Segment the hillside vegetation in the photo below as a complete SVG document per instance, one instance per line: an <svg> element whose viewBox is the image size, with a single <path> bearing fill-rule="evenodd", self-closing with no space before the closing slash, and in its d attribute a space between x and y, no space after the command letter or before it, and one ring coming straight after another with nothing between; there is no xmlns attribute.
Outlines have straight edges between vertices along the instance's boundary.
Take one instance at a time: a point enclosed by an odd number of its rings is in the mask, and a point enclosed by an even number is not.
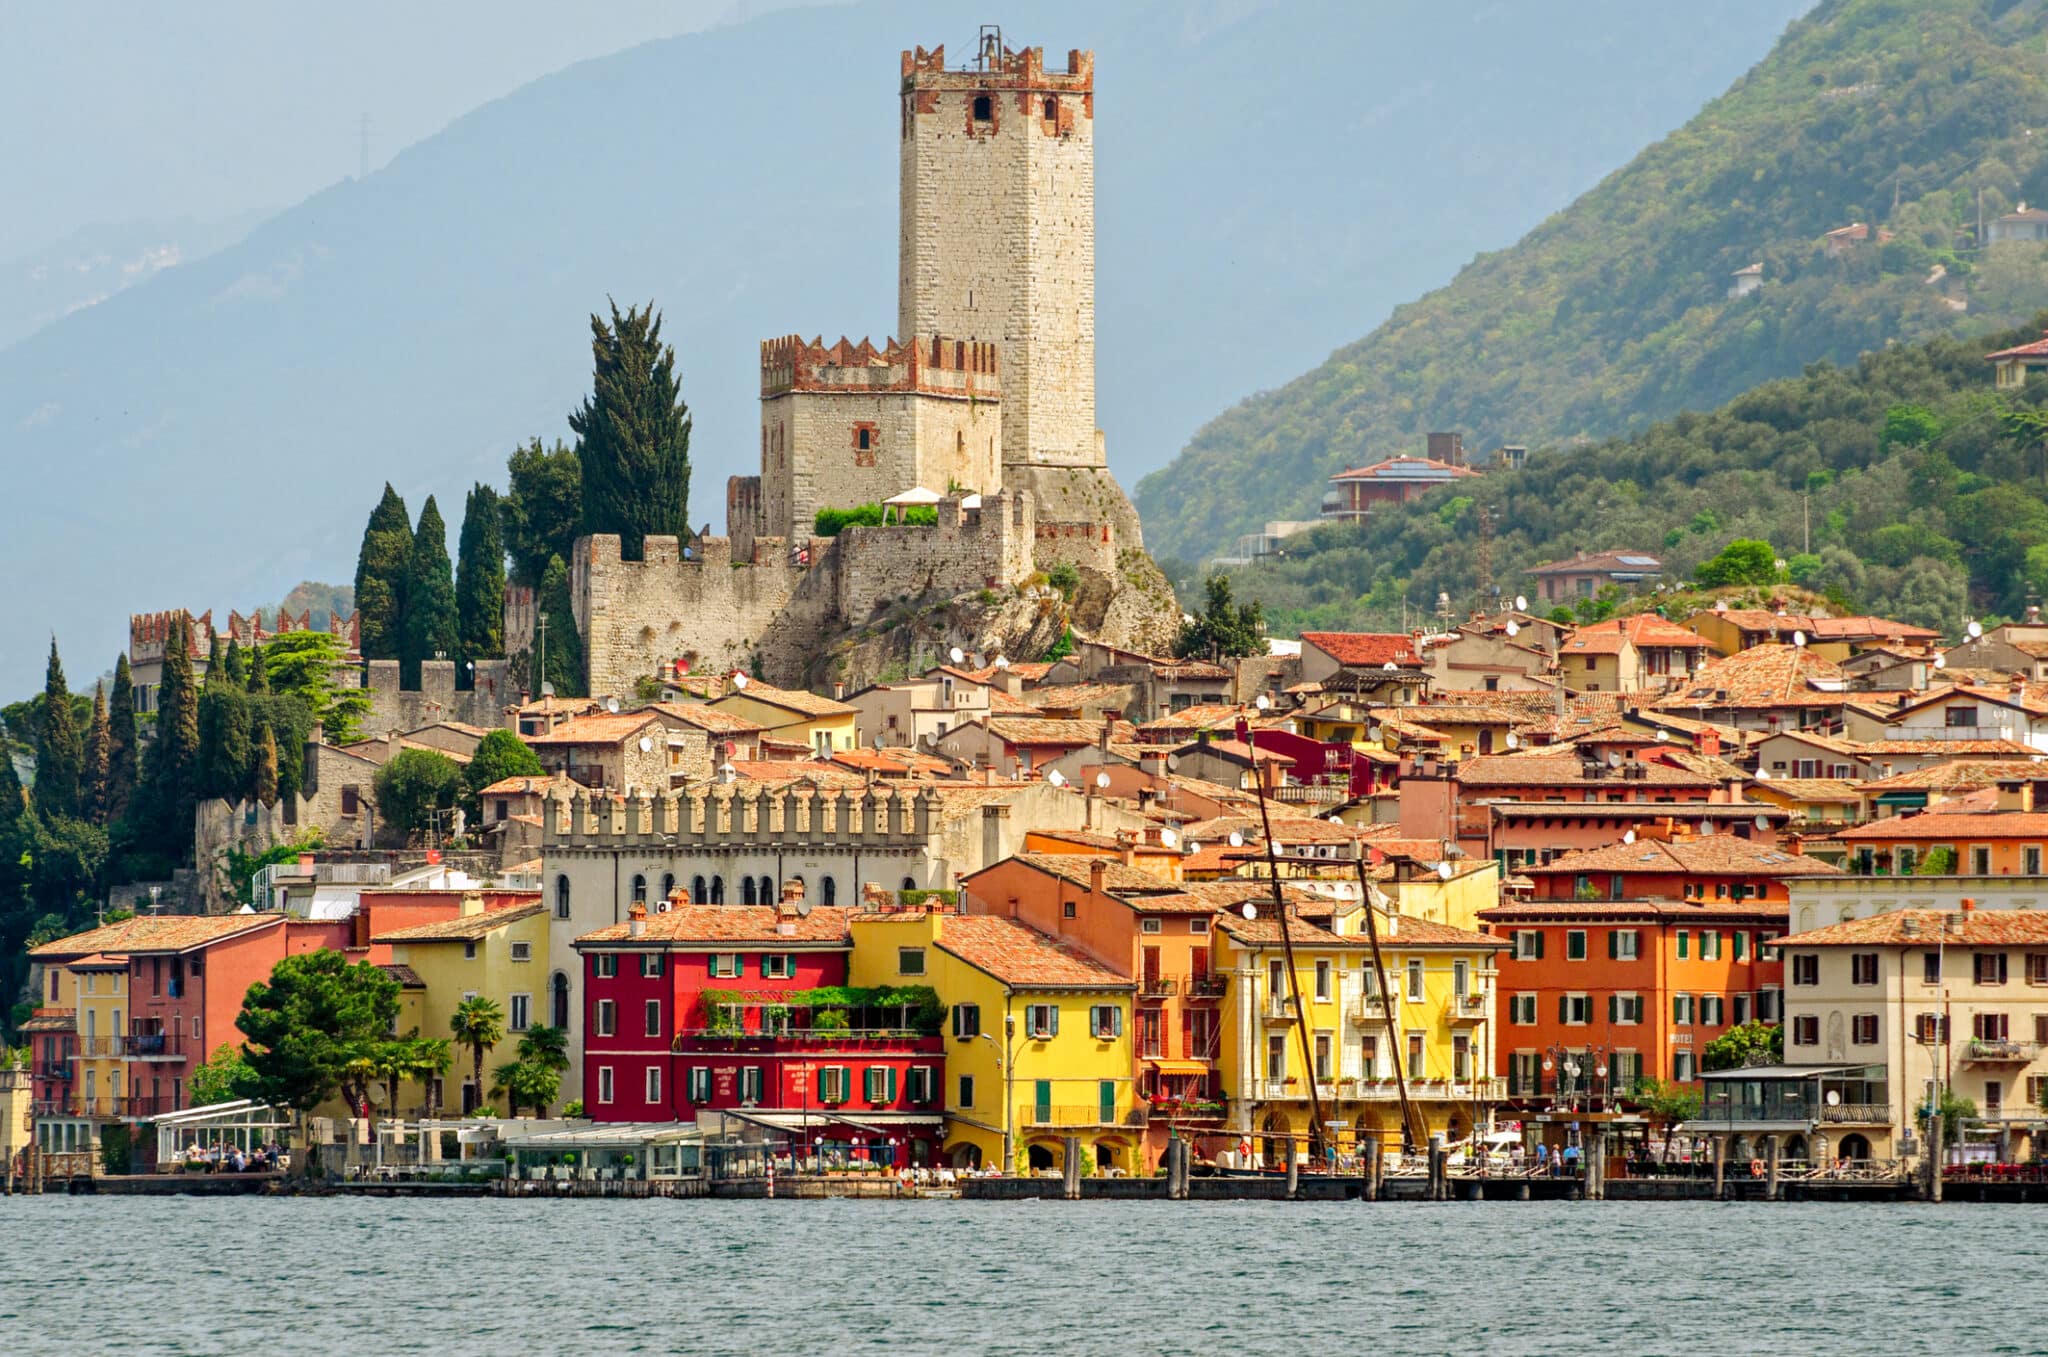
<svg viewBox="0 0 2048 1357"><path fill-rule="evenodd" d="M1697 116L1507 250L1474 260L1450 285L1398 310L1386 324L1283 388L1254 397L1208 424L1172 466L1140 483L1137 501L1154 551L1198 561L1269 520L1313 517L1330 473L1419 448L1427 429L1463 430L1468 449L1569 444L1624 432L1683 409L1710 409L1752 386L1825 358L1842 364L1889 342L2015 324L2048 300L2048 268L2039 245L1975 250L1979 194L1987 221L2028 198L2048 205L2048 7L2039 0L1828 0L1792 26L1767 58ZM1823 234L1857 221L1887 226L1897 239L1830 254ZM1726 296L1733 271L1761 262L1763 287L1740 300Z"/></svg>
<svg viewBox="0 0 2048 1357"><path fill-rule="evenodd" d="M1333 524L1289 540L1285 558L1236 572L1236 592L1262 601L1272 630L1397 627L1433 609L1443 591L1460 617L1478 598L1478 510L1494 511L1493 578L1503 596L1534 589L1527 568L1586 549L1641 548L1660 556L1674 585L1736 538L1769 541L1793 583L1823 594L1840 609L1872 611L1956 634L1966 615L2012 616L2048 595L2048 379L2037 376L2016 392L1996 393L1985 353L2037 337L2045 315L2034 326L1967 340L1947 338L1879 350L1846 367L1816 362L1800 376L1766 383L1710 414L1682 414L1633 436L1533 460L1529 467L1446 488L1358 528Z"/></svg>

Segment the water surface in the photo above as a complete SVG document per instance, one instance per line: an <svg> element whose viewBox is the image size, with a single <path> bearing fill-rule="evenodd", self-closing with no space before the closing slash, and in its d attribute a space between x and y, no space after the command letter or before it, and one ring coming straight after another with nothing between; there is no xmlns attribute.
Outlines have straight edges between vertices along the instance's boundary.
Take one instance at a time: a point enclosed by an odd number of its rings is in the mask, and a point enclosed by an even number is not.
<svg viewBox="0 0 2048 1357"><path fill-rule="evenodd" d="M2040 1206L1645 1203L1294 1204L408 1200L40 1198L0 1199L0 1354L461 1354L650 1353L1260 1354L1537 1353L2038 1353L2048 1349L2048 1305L2036 1255L2048 1217Z"/></svg>

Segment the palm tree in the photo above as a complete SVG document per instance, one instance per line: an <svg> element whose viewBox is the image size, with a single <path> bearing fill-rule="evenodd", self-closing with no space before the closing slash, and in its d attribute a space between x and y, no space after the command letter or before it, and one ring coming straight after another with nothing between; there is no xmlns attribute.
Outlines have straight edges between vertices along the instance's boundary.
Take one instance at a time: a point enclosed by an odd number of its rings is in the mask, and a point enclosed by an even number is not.
<svg viewBox="0 0 2048 1357"><path fill-rule="evenodd" d="M372 1049L369 1058L376 1077L384 1084L387 1108L387 1120L394 1121L398 1120L398 1097L401 1084L410 1071L411 1062L410 1043L408 1039L400 1038L379 1043Z"/></svg>
<svg viewBox="0 0 2048 1357"><path fill-rule="evenodd" d="M523 1062L516 1060L499 1064L493 1072L493 1082L488 1094L493 1100L501 1095L505 1098L508 1117L517 1118L519 1111L521 1093L524 1087L526 1067Z"/></svg>
<svg viewBox="0 0 2048 1357"><path fill-rule="evenodd" d="M369 1082L378 1076L378 1068L373 1051L359 1051L343 1065L340 1080L340 1091L352 1114L366 1119L370 1118Z"/></svg>
<svg viewBox="0 0 2048 1357"><path fill-rule="evenodd" d="M452 1049L449 1040L437 1038L415 1038L408 1043L410 1058L408 1074L419 1081L427 1092L425 1101L437 1116L441 1108L441 1089L444 1078L452 1064Z"/></svg>
<svg viewBox="0 0 2048 1357"><path fill-rule="evenodd" d="M530 1028L522 1035L518 1045L518 1059L558 1073L568 1070L570 1063L566 1051L567 1034L564 1028L538 1025Z"/></svg>
<svg viewBox="0 0 2048 1357"><path fill-rule="evenodd" d="M484 1097L483 1066L486 1053L502 1039L504 1034L504 1014L501 1006L491 999L481 996L471 996L461 1001L451 1018L451 1029L455 1041L468 1049L472 1057L474 1082L480 1099Z"/></svg>

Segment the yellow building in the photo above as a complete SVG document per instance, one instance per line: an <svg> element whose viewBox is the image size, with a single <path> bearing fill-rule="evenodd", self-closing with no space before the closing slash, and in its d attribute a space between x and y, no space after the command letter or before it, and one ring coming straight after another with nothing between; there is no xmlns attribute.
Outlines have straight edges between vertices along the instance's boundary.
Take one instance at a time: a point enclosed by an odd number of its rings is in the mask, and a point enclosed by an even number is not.
<svg viewBox="0 0 2048 1357"><path fill-rule="evenodd" d="M779 689L759 681L751 681L706 705L759 724L761 740L806 746L819 758L859 748L858 710L850 705L805 691Z"/></svg>
<svg viewBox="0 0 2048 1357"><path fill-rule="evenodd" d="M1310 1074L1338 1156L1355 1154L1361 1132L1378 1132L1386 1152L1401 1148L1403 1121L1397 1060L1412 1110L1407 1139L1417 1145L1437 1131L1456 1141L1488 1127L1505 1087L1493 1074L1494 957L1503 942L1465 929L1386 912L1377 915L1385 976L1374 973L1363 908L1352 904L1333 914L1288 920L1294 956L1294 985L1289 983L1285 946L1272 918L1247 918L1238 910L1219 912L1212 923L1213 968L1228 978L1221 1016L1220 1068L1229 1103L1231 1132L1265 1165L1284 1164L1288 1151L1305 1160L1312 1112ZM1305 1053L1295 993L1307 1009L1308 1049Z"/></svg>
<svg viewBox="0 0 2048 1357"><path fill-rule="evenodd" d="M129 1115L128 1091L123 1085L126 1052L122 1038L126 1032L128 957L118 955L94 954L66 964L76 1005L77 1058L72 1075L77 1115L101 1121ZM193 1064L201 1063L210 1052L197 1052ZM156 1109L142 1109L136 1114L143 1115Z"/></svg>
<svg viewBox="0 0 2048 1357"><path fill-rule="evenodd" d="M451 1041L453 1062L447 1079L461 1090L459 1101L445 1108L440 1089L413 1087L401 1089L401 1118L442 1110L466 1113L481 1105L495 1065L511 1059L519 1034L539 1025L557 1025L566 1014L557 1013L546 982L550 915L543 901L486 912L481 894L465 896L459 916L377 935L372 941L391 946L392 970L401 985L401 1011L397 1032ZM471 1052L453 1041L451 1019L462 1000L477 995L496 1001L505 1015L505 1036L499 1047L485 1055L484 1090L475 1086Z"/></svg>
<svg viewBox="0 0 2048 1357"><path fill-rule="evenodd" d="M1005 918L931 913L860 915L852 923L851 985L930 984L949 1007L946 1104L948 1124L945 1156L956 1167L999 1163L1007 1150L1014 1172L1064 1169L1064 1138L1078 1137L1085 1172L1138 1170L1144 1130L1133 1099L1131 1016L1132 982L1043 934Z"/></svg>
<svg viewBox="0 0 2048 1357"><path fill-rule="evenodd" d="M1468 859L1429 865L1412 859L1398 859L1372 870L1375 883L1391 897L1400 916L1476 933L1480 931L1479 911L1500 903L1500 868L1497 861ZM1367 839L1363 845L1369 849L1374 841Z"/></svg>

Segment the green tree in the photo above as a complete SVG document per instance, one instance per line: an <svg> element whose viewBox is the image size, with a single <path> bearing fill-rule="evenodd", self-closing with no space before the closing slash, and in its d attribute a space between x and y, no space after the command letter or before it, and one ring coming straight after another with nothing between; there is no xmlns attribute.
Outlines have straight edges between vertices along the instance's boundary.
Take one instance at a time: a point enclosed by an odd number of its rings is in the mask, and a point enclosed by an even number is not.
<svg viewBox="0 0 2048 1357"><path fill-rule="evenodd" d="M254 773L251 790L256 800L266 807L276 805L279 795L279 770L277 745L270 725L266 722L259 726L255 744L256 750Z"/></svg>
<svg viewBox="0 0 2048 1357"><path fill-rule="evenodd" d="M1940 418L1926 406L1917 404L1896 404L1887 409L1879 438L1879 447L1886 452L1896 447L1918 448L1932 445L1941 435L1942 430Z"/></svg>
<svg viewBox="0 0 2048 1357"><path fill-rule="evenodd" d="M321 723L327 743L345 744L359 737L360 723L371 710L368 695L355 683L344 686L340 676L355 680L340 639L326 632L293 632L276 637L252 658L252 695L257 674L261 674L265 688L274 695L294 697L303 703L310 720ZM269 718L283 750L296 752L299 743L285 738L285 723L277 718L275 706L259 702L252 709L257 720Z"/></svg>
<svg viewBox="0 0 2048 1357"><path fill-rule="evenodd" d="M503 614L506 587L505 560L499 496L490 486L477 483L468 494L459 540L456 585L458 628L457 664L504 657ZM469 671L458 668L459 678Z"/></svg>
<svg viewBox="0 0 2048 1357"><path fill-rule="evenodd" d="M1943 1143L1949 1147L1959 1143L1963 1122L1977 1117L1979 1109L1975 1101L1958 1094L1951 1087L1943 1087L1938 1104L1938 1110L1942 1123ZM1937 1109L1937 1104L1924 1093L1914 1111L1916 1125L1924 1129Z"/></svg>
<svg viewBox="0 0 2048 1357"><path fill-rule="evenodd" d="M1726 1030L1703 1048L1701 1055L1701 1069L1708 1071L1737 1068L1753 1064L1776 1064L1782 1061L1783 1032L1781 1024L1752 1021Z"/></svg>
<svg viewBox="0 0 2048 1357"><path fill-rule="evenodd" d="M481 805L478 795L483 789L508 777L543 777L546 772L536 755L512 730L498 729L490 732L479 742L463 772L469 813L473 822L481 823Z"/></svg>
<svg viewBox="0 0 2048 1357"><path fill-rule="evenodd" d="M530 1108L535 1116L544 1116L548 1106L559 1096L560 1074L535 1063L523 1059L501 1064L493 1071L494 1081L490 1091L493 1096L504 1095L510 1115L516 1117L522 1107Z"/></svg>
<svg viewBox="0 0 2048 1357"><path fill-rule="evenodd" d="M230 1101L245 1096L241 1090L248 1086L253 1078L253 1071L241 1050L232 1045L224 1043L216 1047L209 1058L192 1072L187 1088L190 1103L194 1106L205 1106Z"/></svg>
<svg viewBox="0 0 2048 1357"><path fill-rule="evenodd" d="M117 658L109 701L109 740L107 786L103 820L108 823L116 822L124 815L135 789L138 771L139 739L134 702L132 672L127 654L124 650Z"/></svg>
<svg viewBox="0 0 2048 1357"><path fill-rule="evenodd" d="M661 318L651 305L620 314L613 302L610 322L592 314L593 387L590 395L568 421L579 438L584 532L620 534L626 559L641 559L647 534L688 536L689 446L692 422L675 377L673 349L661 343Z"/></svg>
<svg viewBox="0 0 2048 1357"><path fill-rule="evenodd" d="M547 618L545 670L540 679L553 685L557 697L583 696L585 692L584 661L581 639L577 631L567 569L560 557L549 560L538 597L538 611Z"/></svg>
<svg viewBox="0 0 2048 1357"><path fill-rule="evenodd" d="M1696 1116L1701 1109L1703 1100L1701 1092L1686 1085L1645 1077L1638 1079L1628 1096L1640 1109L1644 1115L1662 1127L1665 1141L1664 1157L1668 1162L1673 1129L1679 1124Z"/></svg>
<svg viewBox="0 0 2048 1357"><path fill-rule="evenodd" d="M349 963L340 952L324 949L283 958L275 964L268 980L251 985L235 1023L245 1036L245 1059L251 1071L245 1085L247 1096L306 1113L339 1090L347 1067L384 1039L398 1015L398 983L370 962Z"/></svg>
<svg viewBox="0 0 2048 1357"><path fill-rule="evenodd" d="M508 493L501 504L504 542L512 560L511 581L538 590L551 557L571 558L574 540L582 531L583 518L581 461L575 450L558 440L550 450L537 437L510 456Z"/></svg>
<svg viewBox="0 0 2048 1357"><path fill-rule="evenodd" d="M143 797L147 804L146 839L155 850L178 862L190 856L199 758L198 694L190 652L190 618L179 614L173 618L168 629L160 684L157 693L156 737L148 747L143 770Z"/></svg>
<svg viewBox="0 0 2048 1357"><path fill-rule="evenodd" d="M406 584L403 638L400 649L401 681L406 687L418 687L422 662L438 658L454 658L460 647L457 606L451 563L447 552L446 527L433 496L429 495L421 512Z"/></svg>
<svg viewBox="0 0 2048 1357"><path fill-rule="evenodd" d="M404 838L431 829L435 812L454 807L462 791L461 771L454 761L441 753L423 749L401 749L374 776L375 801L387 832Z"/></svg>
<svg viewBox="0 0 2048 1357"><path fill-rule="evenodd" d="M79 809L79 797L84 758L82 733L79 729L54 636L49 651L40 728L37 743L37 766L34 797L39 812L52 815L74 815Z"/></svg>
<svg viewBox="0 0 2048 1357"><path fill-rule="evenodd" d="M104 826L108 822L108 804L111 739L111 724L104 686L95 683L92 715L85 740L81 790L81 810L93 823Z"/></svg>
<svg viewBox="0 0 2048 1357"><path fill-rule="evenodd" d="M503 1038L505 1017L502 1007L493 1000L480 995L471 995L461 1000L452 1014L450 1024L453 1040L468 1051L471 1057L474 1085L480 1105L484 1095L483 1067L486 1054Z"/></svg>
<svg viewBox="0 0 2048 1357"><path fill-rule="evenodd" d="M1261 654L1266 650L1262 605L1258 602L1234 604L1229 577L1219 574L1210 576L1206 584L1207 604L1202 614L1183 623L1173 646L1177 658L1203 658L1213 661Z"/></svg>
<svg viewBox="0 0 2048 1357"><path fill-rule="evenodd" d="M224 665L210 669L199 698L199 751L196 794L201 799L243 800L248 794L253 778L254 752L250 704L246 695L228 679Z"/></svg>
<svg viewBox="0 0 2048 1357"><path fill-rule="evenodd" d="M1694 580L1703 587L1714 588L1742 585L1765 586L1779 582L1779 572L1774 551L1769 543L1761 540L1739 538L1729 543L1719 554L1695 567Z"/></svg>
<svg viewBox="0 0 2048 1357"><path fill-rule="evenodd" d="M1915 865L1915 874L1929 876L1950 876L1956 873L1957 862L1956 849L1948 846L1936 846L1928 850Z"/></svg>
<svg viewBox="0 0 2048 1357"><path fill-rule="evenodd" d="M354 583L354 598L359 621L361 654L367 659L398 659L404 631L405 593L413 553L414 535L405 503L387 481L380 500L369 519L361 543Z"/></svg>

